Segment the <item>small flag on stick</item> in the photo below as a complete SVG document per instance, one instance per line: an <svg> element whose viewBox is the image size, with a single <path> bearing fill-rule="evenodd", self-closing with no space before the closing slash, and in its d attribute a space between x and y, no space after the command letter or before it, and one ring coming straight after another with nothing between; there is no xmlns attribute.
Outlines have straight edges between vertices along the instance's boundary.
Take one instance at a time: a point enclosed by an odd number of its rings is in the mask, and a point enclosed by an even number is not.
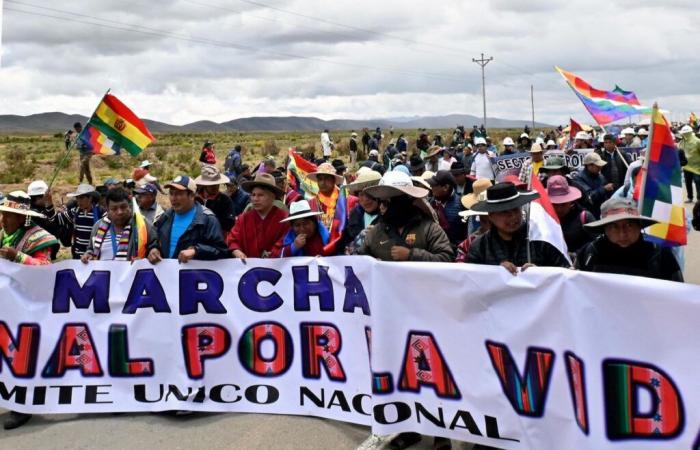
<svg viewBox="0 0 700 450"><path fill-rule="evenodd" d="M79 138L93 146L93 154L108 155L120 154L122 149L134 156L139 155L146 147L156 140L142 121L125 105L114 95L107 93L84 128Z"/></svg>

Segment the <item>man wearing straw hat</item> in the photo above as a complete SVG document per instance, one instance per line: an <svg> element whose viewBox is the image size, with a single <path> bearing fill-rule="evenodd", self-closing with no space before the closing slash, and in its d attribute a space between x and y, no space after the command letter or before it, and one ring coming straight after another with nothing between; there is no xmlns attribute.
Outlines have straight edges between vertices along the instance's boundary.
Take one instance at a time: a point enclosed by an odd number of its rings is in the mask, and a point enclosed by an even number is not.
<svg viewBox="0 0 700 450"><path fill-rule="evenodd" d="M535 192L520 192L513 183L503 182L486 189L486 199L473 205L471 209L475 211L488 213L491 227L489 231L475 240L470 247L467 262L472 263L504 266L512 275L517 275L519 266L524 270L531 266L542 266L569 267L569 263L564 255L559 252L552 244L544 241L530 241L528 235L528 227L523 218L522 207L540 196Z"/></svg>
<svg viewBox="0 0 700 450"><path fill-rule="evenodd" d="M221 185L229 183L230 179L226 176L220 173L219 169L212 165L203 165L200 176L195 179L195 183L197 186L197 201L205 207L212 211L218 220L224 234L227 234L233 226L235 221L233 203L230 197L222 193L220 189Z"/></svg>
<svg viewBox="0 0 700 450"><path fill-rule="evenodd" d="M289 224L281 221L288 216L287 212L274 205L276 198L284 193L277 185L273 175L266 173L258 173L253 181L248 181L242 184L242 188L250 193L250 202L252 207L239 216L233 228L227 237L227 244L234 258L245 259L249 257L254 258L260 258L277 257L280 253L282 241L289 229Z"/></svg>
<svg viewBox="0 0 700 450"><path fill-rule="evenodd" d="M576 268L585 271L634 275L673 281L683 282L683 275L679 265L670 248L662 247L643 239L642 230L647 227L658 223L653 219L640 215L636 205L633 200L622 198L613 198L602 204L600 220L586 224L585 227L604 233L580 251L576 260Z"/></svg>
<svg viewBox="0 0 700 450"><path fill-rule="evenodd" d="M43 215L31 209L31 197L23 191L15 191L10 193L0 207L2 228L0 232L0 258L25 265L47 265L51 263L51 253L58 251L60 245L57 239L45 230L32 222L32 219L42 219ZM11 411L4 424L4 429L9 430L17 428L25 424L31 419L32 415Z"/></svg>
<svg viewBox="0 0 700 450"><path fill-rule="evenodd" d="M339 184L343 183L344 179L336 173L336 168L330 163L324 163L319 165L316 171L308 174L308 179L316 182L318 186L318 192L315 197L310 200L311 208L316 211L322 212L321 221L333 236L333 231L334 221L335 213L340 196Z"/></svg>

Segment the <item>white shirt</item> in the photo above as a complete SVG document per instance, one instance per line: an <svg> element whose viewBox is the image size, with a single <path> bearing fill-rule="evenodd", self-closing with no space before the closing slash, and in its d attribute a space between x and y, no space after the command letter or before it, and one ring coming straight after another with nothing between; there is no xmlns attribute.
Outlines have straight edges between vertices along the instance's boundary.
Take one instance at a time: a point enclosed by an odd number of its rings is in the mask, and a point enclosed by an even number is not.
<svg viewBox="0 0 700 450"><path fill-rule="evenodd" d="M332 142L328 133L324 132L322 133L321 134L321 143L323 148L323 152L324 156L331 156L332 148Z"/></svg>
<svg viewBox="0 0 700 450"><path fill-rule="evenodd" d="M477 153L474 158L471 168L470 174L478 179L481 178L485 178L491 180L495 180L495 174L494 174L490 159L490 155L487 153Z"/></svg>
<svg viewBox="0 0 700 450"><path fill-rule="evenodd" d="M115 256L112 245L112 236L113 234L111 226L106 233L104 237L100 251L100 255L99 260L104 261L113 261Z"/></svg>
<svg viewBox="0 0 700 450"><path fill-rule="evenodd" d="M438 162L438 170L450 170L451 168L452 163L457 162L457 160L453 157L449 159L451 160L445 160L444 158L440 158Z"/></svg>

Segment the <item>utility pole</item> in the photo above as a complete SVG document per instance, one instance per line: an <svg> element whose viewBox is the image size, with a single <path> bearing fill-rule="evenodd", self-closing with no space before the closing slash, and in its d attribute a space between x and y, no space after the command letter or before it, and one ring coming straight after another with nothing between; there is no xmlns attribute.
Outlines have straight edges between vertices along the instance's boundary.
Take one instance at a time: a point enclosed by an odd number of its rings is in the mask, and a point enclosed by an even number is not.
<svg viewBox="0 0 700 450"><path fill-rule="evenodd" d="M477 60L473 58L472 61L477 64L481 67L482 77L482 88L483 110L483 125L486 129L487 126L486 121L487 121L486 116L486 105L485 82L485 72L484 70L486 65L493 60L493 57L485 58L483 53L481 53L481 58Z"/></svg>
<svg viewBox="0 0 700 450"><path fill-rule="evenodd" d="M535 86L531 85L531 98L532 118L532 128L533 132L535 128L535 118L534 99L534 87Z"/></svg>

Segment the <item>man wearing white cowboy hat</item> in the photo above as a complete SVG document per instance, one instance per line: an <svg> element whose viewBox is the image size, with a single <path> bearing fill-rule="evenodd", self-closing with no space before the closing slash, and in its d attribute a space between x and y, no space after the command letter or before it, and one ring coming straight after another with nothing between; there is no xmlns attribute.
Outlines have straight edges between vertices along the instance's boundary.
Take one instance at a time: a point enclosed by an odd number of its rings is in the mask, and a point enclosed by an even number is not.
<svg viewBox="0 0 700 450"><path fill-rule="evenodd" d="M422 199L428 195L428 189L414 186L410 176L398 171L390 171L383 176L378 185L366 188L365 192L372 197L377 198L383 206L379 223L368 231L361 253L370 255L385 261L424 261L445 262L452 261L454 255L450 242L442 228L435 222L429 212L426 212Z"/></svg>
<svg viewBox="0 0 700 450"><path fill-rule="evenodd" d="M71 251L73 259L80 259L87 249L90 241L90 237L94 224L98 222L105 212L99 205L96 198L96 189L92 186L88 184L80 184L77 188L75 192L67 194L67 197L76 199L76 204L61 212L54 212L54 216L48 219L63 231L60 233L70 236ZM52 204L52 199L48 191L46 200L48 204ZM64 246L68 243L64 241Z"/></svg>
<svg viewBox="0 0 700 450"><path fill-rule="evenodd" d="M25 265L47 265L51 263L51 254L58 251L60 245L57 239L45 230L32 222L33 219L44 218L42 214L31 210L31 197L23 191L15 191L8 194L4 202L0 207L2 230L0 230L0 258ZM4 429L8 430L17 428L23 425L31 419L32 415L11 411L4 424Z"/></svg>
<svg viewBox="0 0 700 450"><path fill-rule="evenodd" d="M273 175L266 173L258 173L253 181L244 182L241 187L250 193L250 203L252 207L237 217L236 223L227 237L228 247L234 258L245 259L249 257L255 258L279 257L283 238L289 230L289 224L281 221L288 216L287 212L275 205L275 200L284 193L277 185Z"/></svg>
<svg viewBox="0 0 700 450"><path fill-rule="evenodd" d="M518 141L517 150L520 152L528 152L532 144L532 142L529 135L528 134L524 132L519 136ZM476 146L476 139L474 143Z"/></svg>
<svg viewBox="0 0 700 450"><path fill-rule="evenodd" d="M227 234L233 226L235 221L233 203L230 197L222 193L220 189L220 185L229 183L230 179L221 173L217 167L204 164L202 168L200 176L195 179L195 183L197 186L197 201L214 213L220 223L223 233Z"/></svg>
<svg viewBox="0 0 700 450"><path fill-rule="evenodd" d="M330 163L324 163L318 166L316 172L308 174L308 179L316 182L318 186L318 192L310 201L311 208L315 211L322 212L321 221L333 236L335 233L334 227L338 227L339 223L335 220L335 213L338 206L338 201L343 201L340 197L340 190L337 186L344 181L343 177L337 175L335 167ZM348 203L345 207L346 215L348 211ZM354 208L354 201L352 205Z"/></svg>
<svg viewBox="0 0 700 450"><path fill-rule="evenodd" d="M307 201L302 199L290 205L290 212L288 217L280 221L282 223L290 223L290 229L284 237L279 257L302 256L327 256L325 248L329 241L330 237L328 231L319 219L321 212L313 211Z"/></svg>
<svg viewBox="0 0 700 450"><path fill-rule="evenodd" d="M500 155L508 155L515 154L515 143L512 138L508 136L502 141L503 149Z"/></svg>
<svg viewBox="0 0 700 450"><path fill-rule="evenodd" d="M621 198L614 198L605 202L602 206L601 220L589 223L584 226L595 230L599 230L604 233L580 251L576 260L576 267L582 271L601 272L634 275L673 281L683 282L683 276L679 265L670 248L662 247L643 239L642 229L658 222L648 217L641 216L634 201Z"/></svg>
<svg viewBox="0 0 700 450"><path fill-rule="evenodd" d="M518 191L515 185L509 182L495 184L486 190L486 200L479 202L472 206L471 210L488 213L491 229L472 243L467 258L467 263L472 263L504 266L512 275L517 275L519 266L524 270L531 266L569 267L569 263L564 255L559 252L551 243L543 241L530 241L528 234L528 228L524 220L522 210L523 206L539 197L536 192L524 192ZM528 245L530 250L530 259L528 259Z"/></svg>
<svg viewBox="0 0 700 450"><path fill-rule="evenodd" d="M481 178L485 178L492 181L496 178L491 163L491 157L496 156L487 152L487 143L485 139L481 137L474 138L474 143L477 151L473 158L470 170L471 176L477 179Z"/></svg>
<svg viewBox="0 0 700 450"><path fill-rule="evenodd" d="M638 148L641 147L641 140L635 136L636 134L632 127L629 127L622 130L620 134L622 135L623 141L623 146L626 147Z"/></svg>
<svg viewBox="0 0 700 450"><path fill-rule="evenodd" d="M592 148L592 136L584 131L580 131L575 134L573 149L583 149Z"/></svg>

